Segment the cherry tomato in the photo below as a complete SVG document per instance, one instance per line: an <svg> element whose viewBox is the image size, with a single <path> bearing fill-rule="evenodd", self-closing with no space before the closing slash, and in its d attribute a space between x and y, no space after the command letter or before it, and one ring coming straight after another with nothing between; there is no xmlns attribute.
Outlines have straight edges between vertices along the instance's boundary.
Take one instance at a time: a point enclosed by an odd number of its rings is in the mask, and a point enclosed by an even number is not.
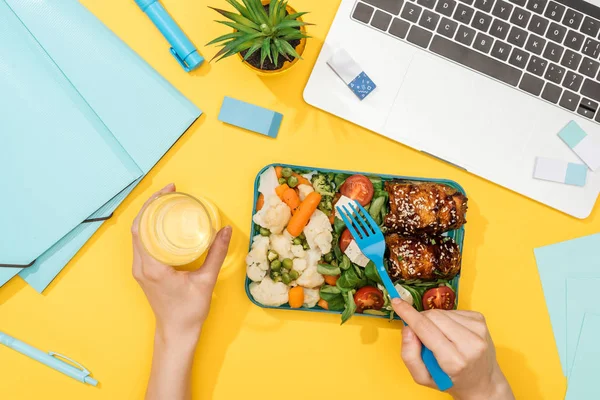
<svg viewBox="0 0 600 400"><path fill-rule="evenodd" d="M364 286L357 291L354 296L354 300L357 307L357 312L362 313L363 310L368 309L380 310L384 304L384 299L382 291L375 287L371 286Z"/></svg>
<svg viewBox="0 0 600 400"><path fill-rule="evenodd" d="M435 309L451 310L454 309L455 302L456 296L454 291L450 287L446 286L441 286L441 287L429 289L424 294L422 300L424 310Z"/></svg>
<svg viewBox="0 0 600 400"><path fill-rule="evenodd" d="M353 175L346 179L344 183L340 188L341 194L354 200L358 201L361 205L365 206L370 203L373 197L374 193L374 188L372 182L368 178L363 175Z"/></svg>
<svg viewBox="0 0 600 400"><path fill-rule="evenodd" d="M346 248L347 248L353 239L352 235L348 229L345 229L341 235L340 238L339 242L340 250L345 253Z"/></svg>

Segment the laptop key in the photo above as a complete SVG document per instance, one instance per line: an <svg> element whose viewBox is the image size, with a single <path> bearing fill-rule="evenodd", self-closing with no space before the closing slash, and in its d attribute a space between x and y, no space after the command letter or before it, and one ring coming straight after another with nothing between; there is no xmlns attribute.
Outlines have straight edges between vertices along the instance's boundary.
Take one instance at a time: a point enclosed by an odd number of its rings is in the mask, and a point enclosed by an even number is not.
<svg viewBox="0 0 600 400"><path fill-rule="evenodd" d="M437 5L435 9L437 12L448 17L451 17L454 10L456 6L456 1L452 0L440 0Z"/></svg>
<svg viewBox="0 0 600 400"><path fill-rule="evenodd" d="M499 40L496 40L493 46L490 54L494 57L499 59L503 61L507 60L509 55L512 48L512 46L506 43Z"/></svg>
<svg viewBox="0 0 600 400"><path fill-rule="evenodd" d="M563 47L557 44L552 42L548 42L544 50L543 57L548 59L557 63L559 62L564 51Z"/></svg>
<svg viewBox="0 0 600 400"><path fill-rule="evenodd" d="M582 49L582 53L590 57L590 58L597 59L599 54L600 54L600 42L597 41L593 39L587 38L584 44Z"/></svg>
<svg viewBox="0 0 600 400"><path fill-rule="evenodd" d="M510 26L509 24L503 21L498 19L494 19L489 33L497 38L502 39L500 40L505 40L509 32Z"/></svg>
<svg viewBox="0 0 600 400"><path fill-rule="evenodd" d="M567 9L562 21L562 24L567 26L573 29L578 29L581 22L583 18L583 14L580 13L572 9Z"/></svg>
<svg viewBox="0 0 600 400"><path fill-rule="evenodd" d="M566 49L565 53L562 58L561 65L571 69L576 70L582 58L583 57L579 54L572 51L573 50Z"/></svg>
<svg viewBox="0 0 600 400"><path fill-rule="evenodd" d="M474 13L474 9L469 7L462 4L458 4L458 5L455 12L454 13L453 19L457 20L457 21L465 24L469 24Z"/></svg>
<svg viewBox="0 0 600 400"><path fill-rule="evenodd" d="M530 74L525 73L519 85L519 88L533 95L538 96L541 92L545 82L541 79L534 76Z"/></svg>
<svg viewBox="0 0 600 400"><path fill-rule="evenodd" d="M554 23L551 23L549 28L547 32L546 33L545 37L553 41L561 44L565 36L567 29L563 26L557 24L553 22Z"/></svg>
<svg viewBox="0 0 600 400"><path fill-rule="evenodd" d="M546 83L546 85L542 93L542 98L555 104L559 101L562 90L560 87L555 85L551 83Z"/></svg>
<svg viewBox="0 0 600 400"><path fill-rule="evenodd" d="M585 18L580 29L581 32L585 34L590 36L595 37L597 36L599 31L600 31L600 21L599 21L588 16L585 16Z"/></svg>
<svg viewBox="0 0 600 400"><path fill-rule="evenodd" d="M584 36L581 34L570 29L566 36L564 43L565 46L570 48L576 51L580 50L583 44L584 40Z"/></svg>
<svg viewBox="0 0 600 400"><path fill-rule="evenodd" d="M410 3L406 3L403 9L400 17L411 22L416 23L418 20L421 13L422 9L421 7L415 4Z"/></svg>
<svg viewBox="0 0 600 400"><path fill-rule="evenodd" d="M390 24L392 17L391 15L380 10L377 10L371 21L371 26L386 32Z"/></svg>
<svg viewBox="0 0 600 400"><path fill-rule="evenodd" d="M547 65L547 61L541 58L532 55L527 66L527 71L538 76L542 76L543 75Z"/></svg>
<svg viewBox="0 0 600 400"><path fill-rule="evenodd" d="M422 6L431 9L433 9L435 5L436 0L417 0L417 3Z"/></svg>
<svg viewBox="0 0 600 400"><path fill-rule="evenodd" d="M495 16L504 20L508 20L514 6L511 4L505 1L499 0L501 1L497 1L493 9L492 14Z"/></svg>
<svg viewBox="0 0 600 400"><path fill-rule="evenodd" d="M583 98L580 102L579 106L577 109L577 113L587 118L593 118L593 117L596 112L598 108L598 103L589 99L585 98Z"/></svg>
<svg viewBox="0 0 600 400"><path fill-rule="evenodd" d="M407 34L410 27L409 23L401 19L395 17L390 27L388 32L392 35L402 39L405 39Z"/></svg>
<svg viewBox="0 0 600 400"><path fill-rule="evenodd" d="M407 41L408 41L418 46L425 48L428 46L432 36L432 33L418 26L414 25L411 28L407 37Z"/></svg>
<svg viewBox="0 0 600 400"><path fill-rule="evenodd" d="M562 86L566 88L575 92L578 92L580 88L583 81L583 76L582 76L571 71L567 71Z"/></svg>
<svg viewBox="0 0 600 400"><path fill-rule="evenodd" d="M356 7L353 13L353 18L364 23L368 24L374 12L373 8L363 3L358 2L360 3L357 3Z"/></svg>
<svg viewBox="0 0 600 400"><path fill-rule="evenodd" d="M560 22L562 18L565 11L565 6L562 5L551 0L547 7L545 12L544 15L545 16L550 19L555 21Z"/></svg>
<svg viewBox="0 0 600 400"><path fill-rule="evenodd" d="M592 78L595 78L597 73L600 66L600 63L597 62L587 57L584 57L578 70L578 72L582 73L582 74Z"/></svg>
<svg viewBox="0 0 600 400"><path fill-rule="evenodd" d="M529 0L527 3L526 7L527 9L539 14L542 14L546 5L547 1L548 0Z"/></svg>
<svg viewBox="0 0 600 400"><path fill-rule="evenodd" d="M473 20L471 24L471 26L478 30L485 32L487 32L488 28L489 28L492 20L492 17L479 11L477 11Z"/></svg>
<svg viewBox="0 0 600 400"><path fill-rule="evenodd" d="M533 34L532 33L529 37L525 46L525 49L534 53L538 55L541 55L542 51L546 42L546 40Z"/></svg>
<svg viewBox="0 0 600 400"><path fill-rule="evenodd" d="M528 33L520 28L513 26L509 34L508 38L508 42L515 46L522 47L525 45L528 34Z"/></svg>
<svg viewBox="0 0 600 400"><path fill-rule="evenodd" d="M516 8L513 13L510 19L510 22L522 28L526 27L529 21L531 14L530 12L523 9L517 8Z"/></svg>
<svg viewBox="0 0 600 400"><path fill-rule="evenodd" d="M390 13L397 16L400 12L402 6L403 0L360 0L377 8L381 9Z"/></svg>
<svg viewBox="0 0 600 400"><path fill-rule="evenodd" d="M443 17L438 27L437 31L438 33L451 39L453 38L458 26L457 22L444 17Z"/></svg>
<svg viewBox="0 0 600 400"><path fill-rule="evenodd" d="M476 36L473 46L476 49L484 53L488 53L492 46L493 40L495 40L491 37L480 32Z"/></svg>
<svg viewBox="0 0 600 400"><path fill-rule="evenodd" d="M517 48L514 48L511 54L509 61L509 63L519 68L524 69L526 66L530 56L529 53Z"/></svg>
<svg viewBox="0 0 600 400"><path fill-rule="evenodd" d="M510 2L518 5L524 7L526 3L527 0L509 0Z"/></svg>
<svg viewBox="0 0 600 400"><path fill-rule="evenodd" d="M544 35L549 24L548 20L538 15L533 15L529 24L528 29L529 30L541 36Z"/></svg>
<svg viewBox="0 0 600 400"><path fill-rule="evenodd" d="M474 39L475 35L475 30L472 29L462 24L459 28L455 38L457 41L467 46L471 45Z"/></svg>
<svg viewBox="0 0 600 400"><path fill-rule="evenodd" d="M474 6L479 9L486 12L490 12L492 8L494 1L495 0L475 0Z"/></svg>
<svg viewBox="0 0 600 400"><path fill-rule="evenodd" d="M557 84L560 84L565 74L566 69L565 68L552 63L548 66L548 68L544 77L547 80Z"/></svg>
<svg viewBox="0 0 600 400"><path fill-rule="evenodd" d="M439 14L437 14L429 10L424 10L420 20L418 24L430 30L435 30L435 27L436 28L440 18Z"/></svg>
<svg viewBox="0 0 600 400"><path fill-rule="evenodd" d="M560 100L559 105L569 110L570 111L575 111L579 102L580 96L567 90L565 90L562 95Z"/></svg>
<svg viewBox="0 0 600 400"><path fill-rule="evenodd" d="M474 1L475 0L458 0L464 3L469 5L473 5Z"/></svg>
<svg viewBox="0 0 600 400"><path fill-rule="evenodd" d="M439 35L435 35L432 41L429 50L479 72L501 81L512 86L516 86L520 79L522 72L514 67L482 54L472 49L465 47Z"/></svg>

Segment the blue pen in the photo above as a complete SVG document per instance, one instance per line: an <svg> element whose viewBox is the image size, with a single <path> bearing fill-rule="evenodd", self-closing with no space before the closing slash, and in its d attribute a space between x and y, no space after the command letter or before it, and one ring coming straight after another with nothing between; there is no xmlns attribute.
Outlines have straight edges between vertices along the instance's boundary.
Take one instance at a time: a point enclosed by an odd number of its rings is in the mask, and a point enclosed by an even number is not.
<svg viewBox="0 0 600 400"><path fill-rule="evenodd" d="M184 33L158 0L135 0L137 4L148 16L160 31L172 47L170 49L171 53L187 73L198 67L203 63L204 59L198 52L193 44Z"/></svg>
<svg viewBox="0 0 600 400"><path fill-rule="evenodd" d="M46 353L16 339L4 333L0 332L0 343L18 352L35 360L68 376L81 382L96 386L99 382L88 375L92 374L80 364L62 355L52 352ZM79 369L68 363L58 358L64 359L80 367Z"/></svg>

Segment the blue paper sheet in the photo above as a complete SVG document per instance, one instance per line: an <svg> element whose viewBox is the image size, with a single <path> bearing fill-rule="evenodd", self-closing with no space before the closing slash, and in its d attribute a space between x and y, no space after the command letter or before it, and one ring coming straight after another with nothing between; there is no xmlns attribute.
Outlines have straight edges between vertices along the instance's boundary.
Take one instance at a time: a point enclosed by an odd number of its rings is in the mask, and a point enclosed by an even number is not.
<svg viewBox="0 0 600 400"><path fill-rule="evenodd" d="M598 382L598 360L600 360L600 344L598 341L598 334L600 331L600 315L589 314L585 314L583 323L572 370L569 378L565 400L595 400L600 399L600 385Z"/></svg>
<svg viewBox="0 0 600 400"><path fill-rule="evenodd" d="M600 257L598 257L598 249L600 249L600 233L589 236L535 249L534 252L547 306L549 313L564 375L567 376L567 310L566 299L567 295L566 282L567 278L600 278Z"/></svg>

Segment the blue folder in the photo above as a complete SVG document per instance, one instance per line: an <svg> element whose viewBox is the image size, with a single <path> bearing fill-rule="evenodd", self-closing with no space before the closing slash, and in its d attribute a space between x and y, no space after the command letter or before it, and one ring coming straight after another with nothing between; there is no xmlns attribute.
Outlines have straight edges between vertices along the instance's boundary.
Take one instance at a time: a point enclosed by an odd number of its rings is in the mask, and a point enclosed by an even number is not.
<svg viewBox="0 0 600 400"><path fill-rule="evenodd" d="M68 216L71 226L67 229L61 225L62 233L45 247L41 244L36 246L35 263L25 270L0 268L0 286L18 273L38 291L42 291L99 227L103 219L108 218L139 181L158 161L200 115L201 111L164 79L76 0L53 1L49 0L0 0L0 21L11 21L12 26L10 40L3 40L8 34L0 22L0 50L9 43L15 43L16 30L29 45L17 47L24 57L33 57L29 53L42 49L50 69L54 70L62 88L67 87L72 101L81 107L55 107L62 113L57 121L72 120L66 112L85 113L89 125L95 124L96 131L104 134L104 147L112 148L112 154L97 156L89 169L106 171L106 156L109 160L123 158L112 167L128 177L115 182L115 171L109 170L110 190L102 186L98 188L98 179L89 183L90 188L105 191L91 196L97 201L74 217L71 209L61 208L61 217ZM28 77L44 72L42 63L27 64ZM65 179L65 170L57 174L48 174L48 187ZM34 184L29 187L45 205L48 196L42 196ZM46 145L49 151L59 151L50 140ZM86 152L96 154L97 147L94 143ZM24 245L28 250L37 238ZM70 164L72 169L81 169L78 164ZM8 95L0 89L0 99ZM0 226L0 240L4 236ZM56 200L57 208L63 204ZM49 170L54 165L45 165ZM0 55L0 68L3 63Z"/></svg>

